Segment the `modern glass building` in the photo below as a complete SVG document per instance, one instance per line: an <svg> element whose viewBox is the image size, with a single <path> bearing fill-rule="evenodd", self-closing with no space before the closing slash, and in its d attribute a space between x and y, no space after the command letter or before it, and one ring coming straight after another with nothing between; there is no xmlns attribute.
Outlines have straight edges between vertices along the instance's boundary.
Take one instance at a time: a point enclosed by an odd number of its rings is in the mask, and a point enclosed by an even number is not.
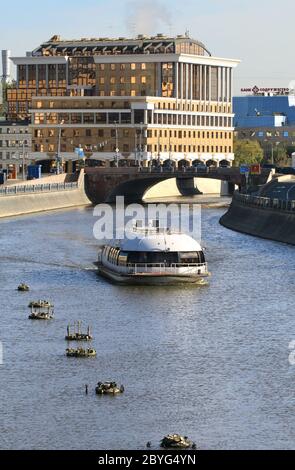
<svg viewBox="0 0 295 470"><path fill-rule="evenodd" d="M260 144L266 153L273 156L277 145L295 146L295 95L253 96L233 97L233 110L235 114L234 121L235 130L234 134L237 139L257 140Z"/></svg>
<svg viewBox="0 0 295 470"><path fill-rule="evenodd" d="M270 127L295 126L295 96L251 96L233 97L234 124L235 128L257 128Z"/></svg>

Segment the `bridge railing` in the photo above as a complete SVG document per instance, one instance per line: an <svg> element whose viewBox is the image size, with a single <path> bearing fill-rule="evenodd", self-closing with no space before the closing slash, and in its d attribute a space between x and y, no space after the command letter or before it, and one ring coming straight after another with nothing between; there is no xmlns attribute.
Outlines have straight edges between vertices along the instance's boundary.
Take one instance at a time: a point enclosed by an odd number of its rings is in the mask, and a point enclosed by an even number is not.
<svg viewBox="0 0 295 470"><path fill-rule="evenodd" d="M197 166L177 168L173 167L166 167L161 166L157 167L97 167L93 167L86 168L86 175L87 173L91 174L92 171L104 173L117 174L139 174L137 173L146 174L157 174L161 173L166 174L171 174L178 173L184 174L188 173L198 175L196 174L204 175L214 173L218 173L229 174L237 172L239 173L239 169L234 168L218 167L197 167Z"/></svg>
<svg viewBox="0 0 295 470"><path fill-rule="evenodd" d="M238 201L243 204L252 206L257 207L273 209L282 211L295 212L295 200L281 200L277 198L271 198L259 196L255 196L247 194L243 194L236 192L234 194L234 199Z"/></svg>
<svg viewBox="0 0 295 470"><path fill-rule="evenodd" d="M30 194L50 192L59 191L67 191L79 188L78 187L78 182L73 182L69 183L53 183L41 184L23 185L7 186L0 188L0 196L12 196L24 194Z"/></svg>

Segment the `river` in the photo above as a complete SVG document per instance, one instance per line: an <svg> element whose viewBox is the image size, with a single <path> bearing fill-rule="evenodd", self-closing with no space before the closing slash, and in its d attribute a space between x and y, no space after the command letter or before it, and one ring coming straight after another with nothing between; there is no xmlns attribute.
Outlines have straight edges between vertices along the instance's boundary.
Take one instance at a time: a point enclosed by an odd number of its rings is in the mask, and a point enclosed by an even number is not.
<svg viewBox="0 0 295 470"><path fill-rule="evenodd" d="M0 224L0 241L1 245L0 274L1 297L0 338L3 348L3 363L0 367L1 449L143 449L149 440L156 449L161 438L168 433L177 432L191 437L201 449L295 449L295 366L289 363L289 342L295 339L295 278L294 247L235 233L220 226L218 220L226 209L206 208L203 212L203 240L212 277L207 287L121 287L110 284L96 275L92 263L97 258L97 243L92 234L94 220L91 209L80 209L2 220ZM65 356L66 343L64 339L67 324L79 319L92 326L97 359L70 359ZM55 305L55 319L50 322L30 322L27 305L31 299L51 299ZM114 380L125 385L125 394L113 398L95 396L94 389L97 381ZM31 286L31 293L18 293L15 288L22 280ZM89 383L89 394L85 396L84 385Z"/></svg>

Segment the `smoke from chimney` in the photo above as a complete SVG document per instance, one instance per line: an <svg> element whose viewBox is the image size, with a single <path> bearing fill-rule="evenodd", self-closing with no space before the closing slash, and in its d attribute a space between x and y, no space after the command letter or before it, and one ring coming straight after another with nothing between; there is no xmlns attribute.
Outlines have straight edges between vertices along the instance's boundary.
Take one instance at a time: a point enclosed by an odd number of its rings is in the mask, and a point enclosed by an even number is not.
<svg viewBox="0 0 295 470"><path fill-rule="evenodd" d="M170 33L172 18L171 12L163 2L159 0L146 0L145 3L140 4L136 1L131 1L127 4L127 8L130 13L127 17L126 25L128 32L132 35L139 34L144 34L149 35L154 34L162 30L164 25L169 32Z"/></svg>

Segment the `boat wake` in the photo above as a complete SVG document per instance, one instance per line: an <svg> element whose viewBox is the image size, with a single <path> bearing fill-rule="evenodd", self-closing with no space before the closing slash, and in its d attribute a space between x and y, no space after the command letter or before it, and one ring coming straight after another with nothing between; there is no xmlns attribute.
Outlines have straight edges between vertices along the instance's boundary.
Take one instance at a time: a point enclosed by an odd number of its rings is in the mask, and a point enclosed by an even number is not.
<svg viewBox="0 0 295 470"><path fill-rule="evenodd" d="M57 267L61 268L65 268L83 271L96 271L96 270L95 266L84 266L73 262L65 263L51 261L49 262L45 261L35 260L31 258L12 256L2 256L1 258L1 262L5 262L24 263L33 264L41 266Z"/></svg>

